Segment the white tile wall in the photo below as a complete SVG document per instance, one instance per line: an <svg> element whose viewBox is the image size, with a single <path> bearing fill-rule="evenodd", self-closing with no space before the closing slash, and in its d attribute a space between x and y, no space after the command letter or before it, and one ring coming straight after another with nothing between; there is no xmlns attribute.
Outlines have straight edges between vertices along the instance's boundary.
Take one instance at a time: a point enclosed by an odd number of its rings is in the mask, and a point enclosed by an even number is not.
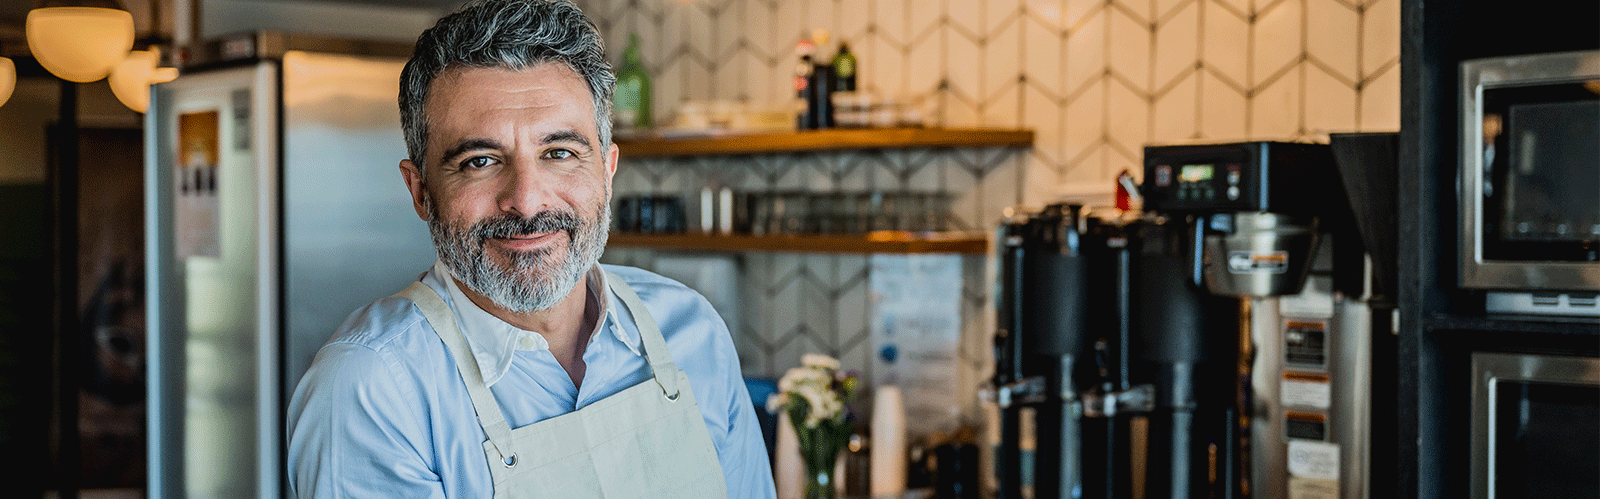
<svg viewBox="0 0 1600 499"><path fill-rule="evenodd" d="M616 192L690 192L709 180L747 189L786 188L827 189L894 188L941 189L958 195L951 218L964 228L989 228L1008 204L1042 205L1059 195L1059 185L1109 181L1124 168L1136 172L1143 144L1184 139L1238 140L1260 138L1318 141L1330 132L1397 130L1399 123L1399 0L579 0L601 28L615 58L631 33L639 33L655 86L656 116L667 117L686 100L724 99L759 104L791 99L794 43L818 27L849 43L861 66L860 87L888 97L931 97L939 103L929 123L951 126L1029 127L1037 132L1033 148L974 151L921 150L828 154L786 154L688 160L626 161L617 177ZM803 351L816 350L839 354L850 367L866 368L865 259L862 255L746 254L743 285L752 302L735 328L747 374L776 375L795 364ZM963 284L972 365L979 370L985 361L991 324L983 257L971 257ZM650 266L652 251L613 251L606 259Z"/></svg>

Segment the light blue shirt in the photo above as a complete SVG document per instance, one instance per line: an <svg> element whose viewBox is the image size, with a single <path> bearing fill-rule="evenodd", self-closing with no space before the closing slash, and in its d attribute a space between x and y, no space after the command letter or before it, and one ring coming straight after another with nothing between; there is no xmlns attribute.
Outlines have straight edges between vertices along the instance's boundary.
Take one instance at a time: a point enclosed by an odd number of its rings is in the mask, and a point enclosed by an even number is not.
<svg viewBox="0 0 1600 499"><path fill-rule="evenodd" d="M417 308L408 300L388 296L354 312L319 353L293 395L288 412L288 471L291 492L301 498L489 498L494 490L482 444L486 438L450 353ZM448 303L507 421L516 428L576 410L651 378L634 318L608 288L599 266L586 274L591 303L599 303L599 319L582 356L587 367L579 389L555 359L541 335L509 325L468 301L439 263L420 279ZM727 327L703 297L679 283L639 269L607 265L608 269L632 287L658 324L678 367L686 372L725 475L730 498L770 498L776 496L766 450Z"/></svg>

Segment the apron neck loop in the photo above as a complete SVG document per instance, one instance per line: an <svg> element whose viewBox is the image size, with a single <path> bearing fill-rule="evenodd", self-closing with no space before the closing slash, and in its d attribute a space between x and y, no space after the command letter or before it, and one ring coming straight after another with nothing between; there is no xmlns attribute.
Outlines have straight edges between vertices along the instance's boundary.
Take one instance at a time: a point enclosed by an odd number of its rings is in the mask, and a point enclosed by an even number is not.
<svg viewBox="0 0 1600 499"><path fill-rule="evenodd" d="M651 367L654 379L663 391L663 395L670 400L676 400L681 390L678 381L677 370L672 356L656 323L635 292L618 275L605 270L607 285L618 297L635 320L644 348L644 354Z"/></svg>

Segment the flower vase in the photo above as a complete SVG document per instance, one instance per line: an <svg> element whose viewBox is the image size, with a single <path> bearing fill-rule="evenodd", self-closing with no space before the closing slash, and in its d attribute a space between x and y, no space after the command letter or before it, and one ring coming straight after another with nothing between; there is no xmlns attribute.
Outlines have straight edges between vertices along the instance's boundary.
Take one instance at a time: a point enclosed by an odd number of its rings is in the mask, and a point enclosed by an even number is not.
<svg viewBox="0 0 1600 499"><path fill-rule="evenodd" d="M806 469L805 492L805 499L834 499L838 497L837 491L839 487L836 474L838 459L848 440L848 427L841 424L824 423L812 428L797 428Z"/></svg>
<svg viewBox="0 0 1600 499"><path fill-rule="evenodd" d="M834 499L838 498L835 471L835 462L830 462L819 469L808 465L806 472L805 499Z"/></svg>

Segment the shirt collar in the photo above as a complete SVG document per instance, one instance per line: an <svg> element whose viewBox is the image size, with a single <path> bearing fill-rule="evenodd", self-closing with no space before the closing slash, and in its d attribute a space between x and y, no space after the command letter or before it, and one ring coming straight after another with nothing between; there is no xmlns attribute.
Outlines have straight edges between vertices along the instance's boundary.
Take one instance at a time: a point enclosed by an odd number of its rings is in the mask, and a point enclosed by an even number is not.
<svg viewBox="0 0 1600 499"><path fill-rule="evenodd" d="M486 386L492 386L509 371L516 351L535 351L548 350L548 343L540 333L521 329L494 316L471 301L458 287L448 267L439 259L431 271L447 291L449 306L455 314L458 326L466 340L477 364ZM628 335L621 327L612 302L615 298L607 286L607 275L598 264L585 274L590 299L598 301L602 319L596 322L588 343L592 347L599 336L602 328L609 329L615 338L636 355L641 355L638 337Z"/></svg>

